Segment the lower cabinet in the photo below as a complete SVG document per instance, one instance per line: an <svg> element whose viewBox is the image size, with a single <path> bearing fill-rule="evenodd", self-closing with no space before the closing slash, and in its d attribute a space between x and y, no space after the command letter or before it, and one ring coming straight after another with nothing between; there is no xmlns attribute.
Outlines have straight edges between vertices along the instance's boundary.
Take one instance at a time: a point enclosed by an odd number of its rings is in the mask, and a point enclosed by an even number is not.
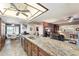
<svg viewBox="0 0 79 59"><path fill-rule="evenodd" d="M50 55L40 48L39 49L39 56L50 56Z"/></svg>
<svg viewBox="0 0 79 59"><path fill-rule="evenodd" d="M23 44L24 42L22 37L21 40L21 44L23 49L24 49Z"/></svg>
<svg viewBox="0 0 79 59"><path fill-rule="evenodd" d="M2 40L0 38L0 51L2 48Z"/></svg>
<svg viewBox="0 0 79 59"><path fill-rule="evenodd" d="M27 52L28 50L27 54L28 56L32 56L32 44L29 40L28 42L27 45L28 43Z"/></svg>
<svg viewBox="0 0 79 59"><path fill-rule="evenodd" d="M24 40L24 49L27 53L28 55L28 41L26 40Z"/></svg>
<svg viewBox="0 0 79 59"><path fill-rule="evenodd" d="M39 49L38 46L37 46L34 44L32 44L32 56L38 56L39 55L38 50Z"/></svg>
<svg viewBox="0 0 79 59"><path fill-rule="evenodd" d="M29 57L30 56L32 55L32 43L24 38L22 39L21 40L21 44L23 48Z"/></svg>
<svg viewBox="0 0 79 59"><path fill-rule="evenodd" d="M28 40L26 38L23 42L21 39L22 43L24 43L24 49L28 56L49 56L49 54L48 53L44 51L36 45ZM23 45L22 44L22 46L23 46Z"/></svg>
<svg viewBox="0 0 79 59"><path fill-rule="evenodd" d="M1 51L5 43L5 39L0 38L0 49Z"/></svg>

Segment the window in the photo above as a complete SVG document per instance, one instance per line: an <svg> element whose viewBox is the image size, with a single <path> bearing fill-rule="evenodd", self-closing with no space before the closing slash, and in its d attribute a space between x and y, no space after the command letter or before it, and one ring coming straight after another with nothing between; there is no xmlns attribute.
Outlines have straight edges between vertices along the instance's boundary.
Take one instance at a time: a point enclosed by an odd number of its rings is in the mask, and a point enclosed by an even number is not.
<svg viewBox="0 0 79 59"><path fill-rule="evenodd" d="M9 25L8 27L7 25L7 34L10 35L14 35L12 34L18 35L19 33L19 26L13 26Z"/></svg>
<svg viewBox="0 0 79 59"><path fill-rule="evenodd" d="M13 28L12 26L7 26L7 33L8 35L12 35L14 33Z"/></svg>

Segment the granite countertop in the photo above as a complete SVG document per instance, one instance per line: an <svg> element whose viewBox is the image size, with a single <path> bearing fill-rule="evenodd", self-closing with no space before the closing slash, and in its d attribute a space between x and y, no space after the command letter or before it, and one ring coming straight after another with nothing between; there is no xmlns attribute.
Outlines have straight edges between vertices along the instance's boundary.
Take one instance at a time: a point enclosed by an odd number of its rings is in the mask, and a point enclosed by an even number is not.
<svg viewBox="0 0 79 59"><path fill-rule="evenodd" d="M53 39L47 38L49 37L44 37L32 36L32 37L29 35L22 35L22 37L26 37L25 38L33 43L48 53L48 54L56 56L79 56L79 48L77 48L77 46L66 42L60 41Z"/></svg>

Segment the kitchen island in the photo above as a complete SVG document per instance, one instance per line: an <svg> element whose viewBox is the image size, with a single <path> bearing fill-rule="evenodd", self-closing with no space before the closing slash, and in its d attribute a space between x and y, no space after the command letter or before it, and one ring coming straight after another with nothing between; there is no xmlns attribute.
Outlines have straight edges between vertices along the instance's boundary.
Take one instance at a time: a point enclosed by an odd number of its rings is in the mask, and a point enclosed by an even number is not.
<svg viewBox="0 0 79 59"><path fill-rule="evenodd" d="M22 45L22 46L27 54L27 55L32 56L79 56L79 48L77 48L77 46L66 42L60 41L53 39L51 39L47 37L31 36L32 35L22 35L21 41Z"/></svg>

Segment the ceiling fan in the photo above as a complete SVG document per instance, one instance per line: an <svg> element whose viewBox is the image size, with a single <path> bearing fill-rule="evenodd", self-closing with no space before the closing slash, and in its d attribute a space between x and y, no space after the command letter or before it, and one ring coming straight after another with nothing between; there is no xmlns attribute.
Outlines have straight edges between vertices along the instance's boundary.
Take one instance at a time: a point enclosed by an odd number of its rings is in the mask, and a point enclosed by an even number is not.
<svg viewBox="0 0 79 59"><path fill-rule="evenodd" d="M70 16L65 19L68 20L69 20L74 16Z"/></svg>
<svg viewBox="0 0 79 59"><path fill-rule="evenodd" d="M72 15L74 16L70 16L65 19L68 20L70 22L75 21L79 21L79 16L77 15Z"/></svg>
<svg viewBox="0 0 79 59"><path fill-rule="evenodd" d="M67 21L72 22L74 18L73 16L69 16L64 20L69 20Z"/></svg>
<svg viewBox="0 0 79 59"><path fill-rule="evenodd" d="M30 10L26 9L28 10L21 10L16 7L15 4L11 3L12 7L13 5L14 7L17 11L16 16L17 16L21 13L26 16L28 17L28 15L23 12L30 12Z"/></svg>

